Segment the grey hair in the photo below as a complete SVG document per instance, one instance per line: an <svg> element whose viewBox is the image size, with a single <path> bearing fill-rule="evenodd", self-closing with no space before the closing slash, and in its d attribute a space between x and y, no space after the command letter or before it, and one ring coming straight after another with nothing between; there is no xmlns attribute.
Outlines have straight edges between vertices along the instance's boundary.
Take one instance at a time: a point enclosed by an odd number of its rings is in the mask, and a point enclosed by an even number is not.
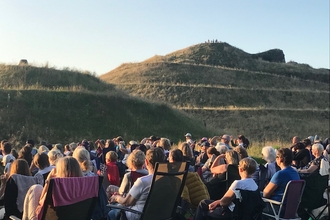
<svg viewBox="0 0 330 220"><path fill-rule="evenodd" d="M324 148L322 144L316 143L318 144L313 144L312 147L312 149L316 149L319 153L319 154L323 154L322 153L324 150Z"/></svg>
<svg viewBox="0 0 330 220"><path fill-rule="evenodd" d="M262 148L262 152L263 158L267 163L271 163L275 161L276 159L276 153L275 149L271 146L266 146Z"/></svg>

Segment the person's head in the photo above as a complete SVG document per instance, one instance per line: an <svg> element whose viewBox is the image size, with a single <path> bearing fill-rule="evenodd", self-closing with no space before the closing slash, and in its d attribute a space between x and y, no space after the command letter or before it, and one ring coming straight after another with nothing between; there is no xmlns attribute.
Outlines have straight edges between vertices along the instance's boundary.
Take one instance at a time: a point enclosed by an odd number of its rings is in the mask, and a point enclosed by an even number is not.
<svg viewBox="0 0 330 220"><path fill-rule="evenodd" d="M185 137L187 141L188 140L192 139L192 135L190 133L186 133Z"/></svg>
<svg viewBox="0 0 330 220"><path fill-rule="evenodd" d="M83 175L80 167L78 161L74 158L70 156L65 156L67 157L63 157L59 158L56 164L56 177L62 178L65 177L82 177Z"/></svg>
<svg viewBox="0 0 330 220"><path fill-rule="evenodd" d="M64 145L64 151L67 152L68 151L72 151L69 144L65 144L67 145Z"/></svg>
<svg viewBox="0 0 330 220"><path fill-rule="evenodd" d="M12 148L11 153L16 159L18 158L18 154L16 150L17 149Z"/></svg>
<svg viewBox="0 0 330 220"><path fill-rule="evenodd" d="M41 145L40 147L39 145L38 152L39 154L44 153L48 154L49 150L45 145Z"/></svg>
<svg viewBox="0 0 330 220"><path fill-rule="evenodd" d="M56 149L53 149L49 151L48 154L50 165L51 165L55 166L59 158L63 157L63 155L60 151Z"/></svg>
<svg viewBox="0 0 330 220"><path fill-rule="evenodd" d="M148 168L148 170L151 169L153 170L155 166L156 162L163 163L161 162L165 162L165 154L163 149L161 148L150 148L146 153L146 164Z"/></svg>
<svg viewBox="0 0 330 220"><path fill-rule="evenodd" d="M221 142L227 144L230 142L230 136L226 134L224 134L221 138Z"/></svg>
<svg viewBox="0 0 330 220"><path fill-rule="evenodd" d="M324 150L324 148L322 144L316 143L317 144L313 144L312 149L312 154L316 157L318 157L322 155Z"/></svg>
<svg viewBox="0 0 330 220"><path fill-rule="evenodd" d="M281 148L277 150L276 155L276 161L278 166L280 166L280 164L282 164L286 167L291 165L293 157L293 155L292 150L291 150L288 148Z"/></svg>
<svg viewBox="0 0 330 220"><path fill-rule="evenodd" d="M116 162L118 158L118 157L117 153L113 151L110 151L106 153L106 158L105 156L106 162Z"/></svg>
<svg viewBox="0 0 330 220"><path fill-rule="evenodd" d="M225 153L225 157L227 164L229 164L238 165L240 160L239 154L235 151L234 150L230 150Z"/></svg>
<svg viewBox="0 0 330 220"><path fill-rule="evenodd" d="M224 154L229 150L227 146L222 144L218 142L216 146L216 147L218 150L220 154Z"/></svg>
<svg viewBox="0 0 330 220"><path fill-rule="evenodd" d="M292 139L292 144L295 144L300 142L301 140L298 136L294 136Z"/></svg>
<svg viewBox="0 0 330 220"><path fill-rule="evenodd" d="M54 145L54 149L55 149L59 150L63 155L64 150L63 145L59 143Z"/></svg>
<svg viewBox="0 0 330 220"><path fill-rule="evenodd" d="M74 151L72 156L77 160L80 166L82 171L87 171L91 170L90 164L90 155L88 151L83 147L79 147L81 148L78 148Z"/></svg>
<svg viewBox="0 0 330 220"><path fill-rule="evenodd" d="M78 144L74 142L73 142L69 144L69 146L72 152L73 151L78 147Z"/></svg>
<svg viewBox="0 0 330 220"><path fill-rule="evenodd" d="M10 167L10 176L14 174L19 174L27 176L31 176L31 174L28 163L27 162L25 159L18 159L13 161Z"/></svg>
<svg viewBox="0 0 330 220"><path fill-rule="evenodd" d="M31 146L33 148L35 144L35 143L32 139L28 139L26 142L26 144Z"/></svg>
<svg viewBox="0 0 330 220"><path fill-rule="evenodd" d="M146 156L145 155L143 151L139 150L134 150L128 157L126 163L128 168L130 168L132 170L141 169L143 166L144 165Z"/></svg>
<svg viewBox="0 0 330 220"><path fill-rule="evenodd" d="M292 147L296 150L302 150L306 148L305 144L302 142L297 142L299 143L295 143Z"/></svg>
<svg viewBox="0 0 330 220"><path fill-rule="evenodd" d="M209 158L213 156L211 155L216 155L216 156L220 155L220 154L215 147L209 147L207 150L207 155Z"/></svg>
<svg viewBox="0 0 330 220"><path fill-rule="evenodd" d="M37 153L34 157L33 159L33 163L35 164L37 168L42 170L43 169L50 166L48 155L45 153L40 153L42 154Z"/></svg>
<svg viewBox="0 0 330 220"><path fill-rule="evenodd" d="M2 149L4 154L10 154L11 150L12 150L12 146L11 143L7 142L4 142L2 145Z"/></svg>
<svg viewBox="0 0 330 220"><path fill-rule="evenodd" d="M242 172L247 172L245 173L249 176L255 173L257 166L257 164L255 160L251 158L247 157L248 158L243 158L243 159L239 161L239 171Z"/></svg>
<svg viewBox="0 0 330 220"><path fill-rule="evenodd" d="M276 153L274 148L270 146L266 146L262 148L262 159L264 159L267 163L271 163L275 161L276 159Z"/></svg>
<svg viewBox="0 0 330 220"><path fill-rule="evenodd" d="M204 152L206 152L209 147L210 147L210 143L206 140L207 141L203 141L201 144L201 150Z"/></svg>
<svg viewBox="0 0 330 220"><path fill-rule="evenodd" d="M25 159L28 163L30 165L32 161L32 147L30 145L26 145L19 151L19 155L18 158L21 159Z"/></svg>
<svg viewBox="0 0 330 220"><path fill-rule="evenodd" d="M310 139L308 138L307 138L303 140L304 145L307 147L311 147L312 145L312 143Z"/></svg>
<svg viewBox="0 0 330 220"><path fill-rule="evenodd" d="M188 143L184 142L180 145L179 145L178 149L182 151L184 157L189 160L192 160L194 156L193 155L192 149L191 148Z"/></svg>
<svg viewBox="0 0 330 220"><path fill-rule="evenodd" d="M239 155L241 159L248 157L248 155L247 150L243 147L239 145L240 146L235 147L233 150L237 152Z"/></svg>
<svg viewBox="0 0 330 220"><path fill-rule="evenodd" d="M175 150L171 150L169 153L169 162L183 162L184 160L183 154L181 150L177 149L173 149Z"/></svg>
<svg viewBox="0 0 330 220"><path fill-rule="evenodd" d="M160 139L157 145L159 147L161 147L165 150L170 150L171 148L171 143L169 139L165 138L160 138Z"/></svg>

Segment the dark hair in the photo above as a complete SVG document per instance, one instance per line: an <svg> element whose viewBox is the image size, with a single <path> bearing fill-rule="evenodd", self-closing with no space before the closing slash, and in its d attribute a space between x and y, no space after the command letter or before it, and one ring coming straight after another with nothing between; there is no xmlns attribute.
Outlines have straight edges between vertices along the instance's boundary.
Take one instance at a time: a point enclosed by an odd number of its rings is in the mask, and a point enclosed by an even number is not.
<svg viewBox="0 0 330 220"><path fill-rule="evenodd" d="M32 159L32 147L28 144L29 145L25 145L19 152L18 159L25 159L27 161L29 166L31 165Z"/></svg>
<svg viewBox="0 0 330 220"><path fill-rule="evenodd" d="M180 162L184 161L183 155L182 151L178 149L173 149L175 150L171 150L170 153L169 153L172 158L174 162Z"/></svg>
<svg viewBox="0 0 330 220"><path fill-rule="evenodd" d="M295 143L293 146L294 149L305 149L306 145L304 143L300 142L299 143Z"/></svg>
<svg viewBox="0 0 330 220"><path fill-rule="evenodd" d="M291 165L293 159L293 155L292 150L291 150L288 148L281 148L277 150L277 157L281 158L285 166L287 166Z"/></svg>
<svg viewBox="0 0 330 220"><path fill-rule="evenodd" d="M207 149L207 153L210 154L216 154L214 155L219 156L220 154L219 150L218 152L217 149L214 147L210 147Z"/></svg>
<svg viewBox="0 0 330 220"><path fill-rule="evenodd" d="M3 149L6 154L10 154L12 147L12 146L9 142L5 142L4 144L3 142Z"/></svg>
<svg viewBox="0 0 330 220"><path fill-rule="evenodd" d="M17 159L18 158L18 154L16 150L16 149L13 148L11 151L11 154Z"/></svg>
<svg viewBox="0 0 330 220"><path fill-rule="evenodd" d="M303 142L305 146L306 147L312 145L311 140L307 138L303 140Z"/></svg>
<svg viewBox="0 0 330 220"><path fill-rule="evenodd" d="M27 176L31 176L31 174L28 163L27 162L25 159L17 159L12 162L10 168L10 177L13 174L19 174Z"/></svg>
<svg viewBox="0 0 330 220"><path fill-rule="evenodd" d="M238 139L242 140L243 144L243 146L244 148L248 148L249 146L249 141L244 135L240 135L239 134Z"/></svg>
<svg viewBox="0 0 330 220"><path fill-rule="evenodd" d="M32 147L34 147L35 143L32 139L28 139L26 142L26 144L28 144Z"/></svg>

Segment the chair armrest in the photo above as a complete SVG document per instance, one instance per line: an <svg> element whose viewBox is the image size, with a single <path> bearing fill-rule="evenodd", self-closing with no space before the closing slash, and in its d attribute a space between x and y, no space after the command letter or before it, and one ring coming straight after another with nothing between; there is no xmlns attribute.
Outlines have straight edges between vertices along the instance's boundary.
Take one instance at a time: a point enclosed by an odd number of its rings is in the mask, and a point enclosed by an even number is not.
<svg viewBox="0 0 330 220"><path fill-rule="evenodd" d="M9 218L12 220L21 220L21 219L15 216L11 215Z"/></svg>
<svg viewBox="0 0 330 220"><path fill-rule="evenodd" d="M274 200L266 198L262 198L264 202L267 202L272 203L277 205L281 205L283 203L275 200Z"/></svg>
<svg viewBox="0 0 330 220"><path fill-rule="evenodd" d="M107 207L109 207L113 209L119 209L121 210L130 212L141 215L142 213L142 212L129 208L124 206L109 204L107 204Z"/></svg>

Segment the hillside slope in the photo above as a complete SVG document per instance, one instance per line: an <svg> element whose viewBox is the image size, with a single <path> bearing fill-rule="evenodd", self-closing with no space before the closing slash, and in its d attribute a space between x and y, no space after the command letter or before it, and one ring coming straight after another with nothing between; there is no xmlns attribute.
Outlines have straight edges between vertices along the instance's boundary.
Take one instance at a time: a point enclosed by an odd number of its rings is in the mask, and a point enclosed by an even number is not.
<svg viewBox="0 0 330 220"><path fill-rule="evenodd" d="M50 143L67 143L80 141L85 138L91 140L112 138L121 135L127 140L139 140L152 134L167 137L174 141L179 141L188 130L198 136L211 135L198 120L193 121L185 114L162 104L155 105L138 99L134 99L97 78L90 75L68 70L63 71L45 68L38 68L30 66L12 66L0 65L0 139L8 139L15 143L15 146L21 146L29 137L38 142L43 139Z"/></svg>
<svg viewBox="0 0 330 220"><path fill-rule="evenodd" d="M134 96L157 102L164 102L178 109L185 111L193 117L203 121L208 128L220 133L243 134L258 142L266 140L273 141L288 141L292 136L299 135L303 137L317 134L323 137L329 137L329 69L313 69L309 65L290 62L286 64L282 50L272 50L256 54L249 54L226 43L206 43L196 45L162 56L156 56L139 63L132 63L124 64L99 78Z"/></svg>

